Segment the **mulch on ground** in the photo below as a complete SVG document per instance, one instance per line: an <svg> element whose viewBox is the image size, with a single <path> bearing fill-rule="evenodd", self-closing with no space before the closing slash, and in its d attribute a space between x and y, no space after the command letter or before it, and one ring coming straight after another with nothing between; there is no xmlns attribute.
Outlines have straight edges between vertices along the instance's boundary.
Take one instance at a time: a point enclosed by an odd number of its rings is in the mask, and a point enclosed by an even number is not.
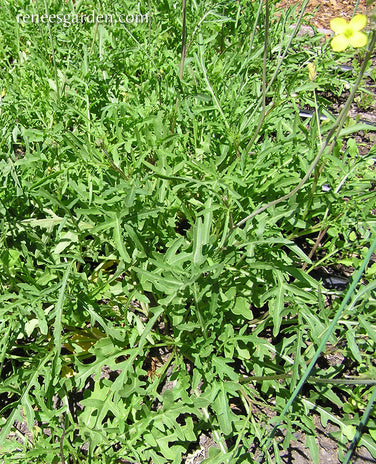
<svg viewBox="0 0 376 464"><path fill-rule="evenodd" d="M355 6L356 8L357 0L311 0L308 4L306 11L306 13L314 15L310 22L318 28L323 28L330 29L330 20L336 17L342 17L349 19L352 17ZM303 1L291 0L281 0L277 5L278 8L287 8L294 5L297 5L298 11ZM356 12L365 14L367 10L366 0L360 0Z"/></svg>

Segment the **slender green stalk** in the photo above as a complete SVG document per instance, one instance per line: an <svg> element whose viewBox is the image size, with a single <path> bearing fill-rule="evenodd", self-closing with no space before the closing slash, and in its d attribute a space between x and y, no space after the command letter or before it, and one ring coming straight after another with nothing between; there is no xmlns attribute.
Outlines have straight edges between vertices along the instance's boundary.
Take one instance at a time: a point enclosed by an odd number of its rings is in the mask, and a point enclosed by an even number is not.
<svg viewBox="0 0 376 464"><path fill-rule="evenodd" d="M320 120L319 108L318 104L316 91L316 87L314 82L312 82L313 89L313 93L315 105L315 112L316 118L317 130L319 135L320 145L322 144L322 138Z"/></svg>
<svg viewBox="0 0 376 464"><path fill-rule="evenodd" d="M259 0L259 3L255 18L253 22L253 26L251 35L250 36L250 40L247 58L248 59L244 60L244 61L239 69L238 74L243 74L240 88L243 89L244 85L246 85L246 81L247 81L249 76L245 73L243 71L248 65L252 53L254 41L257 31L259 21L263 5L263 0Z"/></svg>
<svg viewBox="0 0 376 464"><path fill-rule="evenodd" d="M195 36L199 29L201 25L206 19L209 16L213 14L213 12L212 10L208 10L210 11L206 12L197 24L191 35L191 38L189 42L186 47L186 55L188 51L193 42Z"/></svg>
<svg viewBox="0 0 376 464"><path fill-rule="evenodd" d="M151 14L151 0L148 0L148 11L149 15L148 28L148 41L150 47L151 45L151 21L150 19L152 15Z"/></svg>
<svg viewBox="0 0 376 464"><path fill-rule="evenodd" d="M98 30L99 24L97 21L95 24L93 36L90 48L89 55L91 55L93 53L96 37L98 33Z"/></svg>
<svg viewBox="0 0 376 464"><path fill-rule="evenodd" d="M150 61L153 65L156 71L157 69L158 71L158 67L156 64L153 58L135 36L126 26L124 22L121 25L134 42L136 43L138 47L143 53Z"/></svg>
<svg viewBox="0 0 376 464"><path fill-rule="evenodd" d="M304 1L301 7L299 16L296 24L293 30L290 38L286 46L284 51L277 64L274 72L266 90L267 93L271 88L276 78L279 73L280 68L282 65L285 57L290 49L293 40L294 40L300 29L301 23L307 7L309 0L304 0Z"/></svg>
<svg viewBox="0 0 376 464"><path fill-rule="evenodd" d="M0 330L2 334L3 347L0 353L0 375L1 375L3 368L4 361L6 357L7 351L7 341L12 337L10 336L12 329L12 323L8 324L4 323L0 325ZM8 325L7 329L3 332L2 328Z"/></svg>
<svg viewBox="0 0 376 464"><path fill-rule="evenodd" d="M317 384L343 385L368 385L366 386L376 385L376 379L364 378L355 378L329 379L317 377L309 377L307 380L308 383ZM252 377L244 376L239 379L240 383L244 384L252 382L259 382L278 380L284 380L292 378L292 374L274 374L276 375L256 376L250 376Z"/></svg>
<svg viewBox="0 0 376 464"><path fill-rule="evenodd" d="M55 357L53 363L53 371L56 376L59 369L59 362L61 351L61 344L62 322L62 317L64 304L65 294L69 276L74 262L72 260L67 266L63 276L58 299L56 306L56 313L54 327L54 331L53 336L55 348Z"/></svg>
<svg viewBox="0 0 376 464"><path fill-rule="evenodd" d="M248 60L252 52L254 40L256 34L258 23L260 16L262 10L263 2L262 0L259 0L259 6L257 11L256 16L254 23L250 40L249 50L248 55Z"/></svg>
<svg viewBox="0 0 376 464"><path fill-rule="evenodd" d="M186 0L183 0L182 7L182 31L181 48L182 46L181 54L181 58L179 66L179 80L182 81L184 69L184 65L187 51L186 40L187 33L186 30ZM172 120L170 133L172 134L174 133L177 115L179 104L179 96L176 99L174 111Z"/></svg>
<svg viewBox="0 0 376 464"><path fill-rule="evenodd" d="M186 56L186 38L187 34L186 27L186 0L183 0L182 7L182 44L181 59L179 67L179 79L182 80L184 69L184 64Z"/></svg>
<svg viewBox="0 0 376 464"><path fill-rule="evenodd" d="M301 8L299 17L284 51L277 64L274 72L265 91L266 95L270 90L275 80L279 73L280 67L282 66L284 59L291 48L291 44L300 29L301 22L307 6L309 1L310 0L304 0ZM245 126L249 124L250 121L252 121L262 102L261 100L258 100L255 105L253 105L245 110L246 114L253 106L253 111L246 121ZM246 154L249 153L251 146L248 142L248 145L245 151Z"/></svg>
<svg viewBox="0 0 376 464"><path fill-rule="evenodd" d="M208 335L200 309L200 303L197 292L197 284L195 281L193 285L193 290L195 302L195 305L196 315L201 328L202 332L206 339L207 337L208 339Z"/></svg>
<svg viewBox="0 0 376 464"><path fill-rule="evenodd" d="M213 89L208 78L206 68L204 63L203 50L203 40L200 41L201 44L199 49L200 51L199 63L201 67L208 89L210 92L219 112L220 113L223 120L228 131L230 127L226 117L222 109Z"/></svg>
<svg viewBox="0 0 376 464"><path fill-rule="evenodd" d="M103 146L101 147L109 162L113 170L119 173L124 179L128 181L129 180L129 176L128 176L117 166L115 164L107 151Z"/></svg>
<svg viewBox="0 0 376 464"><path fill-rule="evenodd" d="M353 10L352 17L354 17L357 11L360 1L361 0L356 0L356 3Z"/></svg>
<svg viewBox="0 0 376 464"><path fill-rule="evenodd" d="M264 42L263 62L262 77L262 109L260 118L256 129L251 139L246 148L245 153L246 154L248 153L255 140L258 135L266 116L266 89L267 91L266 73L267 61L269 49L269 18L270 14L269 7L269 0L265 0L265 17Z"/></svg>
<svg viewBox="0 0 376 464"><path fill-rule="evenodd" d="M305 210L303 214L304 219L310 210L314 195L320 175L324 167L324 162L320 168L317 164L314 170L314 180ZM322 139L319 109L316 92L315 81L314 83L315 77L314 75L312 79L310 75L310 79L312 83L314 100L315 104L315 112L317 129L319 136L320 145L321 147L323 142Z"/></svg>
<svg viewBox="0 0 376 464"><path fill-rule="evenodd" d="M61 97L59 80L58 77L57 66L56 61L55 48L53 39L52 34L51 26L50 22L47 22L48 27L50 44L51 48L52 57L54 70L54 74L56 89L57 98L57 102L59 102ZM49 16L49 12L48 7L46 0L44 0L45 12L46 15Z"/></svg>
<svg viewBox="0 0 376 464"><path fill-rule="evenodd" d="M210 10L204 14L193 31L190 42L187 45L186 41L187 37L186 16L186 0L183 0L182 9L182 47L181 58L179 66L179 77L180 81L182 81L184 70L184 65L187 53L192 43L196 33L201 25L210 14L214 13ZM170 134L174 133L176 121L178 106L179 108L179 97L177 97L176 100L171 127Z"/></svg>

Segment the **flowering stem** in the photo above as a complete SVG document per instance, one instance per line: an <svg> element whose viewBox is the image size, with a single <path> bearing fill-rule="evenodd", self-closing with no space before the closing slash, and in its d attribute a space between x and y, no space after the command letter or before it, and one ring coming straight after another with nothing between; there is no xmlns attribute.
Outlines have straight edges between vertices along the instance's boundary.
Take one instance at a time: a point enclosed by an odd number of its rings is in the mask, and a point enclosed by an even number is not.
<svg viewBox="0 0 376 464"><path fill-rule="evenodd" d="M274 72L271 78L265 91L265 95L267 95L273 85L275 80L279 73L280 68L283 63L284 59L291 48L291 44L293 40L299 31L303 16L307 7L309 0L304 0L301 8L299 17L289 40L282 55L279 60L277 64ZM245 155L248 154L258 134L259 128L257 128L251 140L248 144L245 150ZM261 100L258 100L251 114L248 118L247 126L251 120L252 121L254 117L260 106ZM251 108L251 106L245 110L246 114ZM260 124L258 126L262 127Z"/></svg>
<svg viewBox="0 0 376 464"><path fill-rule="evenodd" d="M354 8L352 15L352 19L354 17L357 11L360 1L361 0L357 0L355 5Z"/></svg>
<svg viewBox="0 0 376 464"><path fill-rule="evenodd" d="M314 170L314 179L313 184L308 202L303 215L303 219L307 215L312 203L314 194L316 190L317 184L321 173L324 167L324 162L320 168L317 164ZM315 111L317 127L319 137L320 145L321 147L323 142L322 137L320 123L320 117L317 99L315 83L316 82L312 81L314 101L315 103Z"/></svg>
<svg viewBox="0 0 376 464"><path fill-rule="evenodd" d="M186 0L183 0L182 5L182 43L181 58L179 66L179 81L181 82L183 77L184 67L185 60L187 51L186 42L186 38L187 34L186 29ZM173 117L171 125L170 135L174 133L174 131L176 122L177 114L179 103L179 96L176 99Z"/></svg>
<svg viewBox="0 0 376 464"><path fill-rule="evenodd" d="M251 139L246 148L245 153L248 153L250 149L258 135L263 123L266 116L266 93L267 89L266 76L266 70L268 53L269 33L269 2L270 1L266 0L265 5L265 20L264 43L263 63L262 78L262 109L260 118L256 129ZM272 107L274 106L272 103Z"/></svg>

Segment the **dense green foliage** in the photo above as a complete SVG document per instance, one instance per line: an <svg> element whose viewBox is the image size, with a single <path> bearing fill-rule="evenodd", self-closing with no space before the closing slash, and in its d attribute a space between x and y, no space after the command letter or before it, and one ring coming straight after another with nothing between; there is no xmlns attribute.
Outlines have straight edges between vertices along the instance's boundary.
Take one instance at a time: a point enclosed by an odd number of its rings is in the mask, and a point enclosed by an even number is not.
<svg viewBox="0 0 376 464"><path fill-rule="evenodd" d="M366 254L375 228L375 149L360 157L355 135L369 127L348 118L332 150L326 150L313 175L298 193L244 222L239 223L259 207L290 192L304 176L335 120L302 119L299 108L315 108L314 86L319 110L327 115L330 99L342 95L357 76L344 76L337 65L353 59L354 51L334 55L320 34L293 38L289 25L298 21L293 10L276 15L271 5L269 31L264 7L260 12L258 2L188 1L186 12L186 58L181 61L183 20L181 5L170 0L143 2L3 1L0 20L1 112L0 205L1 217L0 462L77 463L105 463L126 462L179 464L197 448L200 434L210 435L219 447L211 449L208 464L252 462L270 429L270 417L281 412L315 351L343 296L339 291L325 289L309 272L316 268L357 270ZM376 311L374 278L376 263L370 263L359 289L332 335L313 377L343 379L343 383L331 385L311 381L293 405L275 445L266 458L278 463L278 451L287 447L295 431L302 430L314 462L319 462L313 409L325 426L328 420L338 425L340 455L351 441L370 394L369 385L347 385L346 375L375 380ZM17 23L17 15L73 13L145 14L150 6L150 22L122 24ZM376 458L376 423L374 414L361 441ZM307 62L315 62L318 75L314 84L308 79ZM308 256L320 231L326 231L315 254ZM27 422L28 432L16 432L15 423Z"/></svg>

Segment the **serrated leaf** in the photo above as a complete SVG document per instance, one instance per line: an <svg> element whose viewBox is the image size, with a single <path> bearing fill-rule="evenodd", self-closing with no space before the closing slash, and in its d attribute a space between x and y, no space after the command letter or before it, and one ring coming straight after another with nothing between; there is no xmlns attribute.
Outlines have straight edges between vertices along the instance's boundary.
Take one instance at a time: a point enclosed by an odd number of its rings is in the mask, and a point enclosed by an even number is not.
<svg viewBox="0 0 376 464"><path fill-rule="evenodd" d="M371 437L363 434L359 442L360 446L365 446L375 459L376 459L376 441L371 439Z"/></svg>
<svg viewBox="0 0 376 464"><path fill-rule="evenodd" d="M42 375L45 364L51 359L54 353L50 352L40 363L25 386L22 394L18 402L12 406L12 411L7 419L6 423L2 427L0 434L0 447L5 440L6 440L13 425L15 420L22 420L20 413L20 406L24 403L28 401L28 396L31 389L36 385L40 387L38 383L38 376Z"/></svg>
<svg viewBox="0 0 376 464"><path fill-rule="evenodd" d="M202 253L203 237L203 222L201 217L199 217L193 229L194 231L193 244L192 259L193 263L195 266L199 266L204 260Z"/></svg>
<svg viewBox="0 0 376 464"><path fill-rule="evenodd" d="M120 221L120 217L118 215L114 218L113 227L114 228L113 235L114 241L117 247L118 253L119 251L120 256L125 263L130 263L131 259L126 249L122 235L121 225Z"/></svg>
<svg viewBox="0 0 376 464"><path fill-rule="evenodd" d="M356 432L356 427L352 425L349 424L347 425L341 429L343 434L344 434L349 441L353 440L354 437Z"/></svg>
<svg viewBox="0 0 376 464"><path fill-rule="evenodd" d="M28 338L30 336L36 327L38 327L39 323L38 319L30 319L25 325L25 332Z"/></svg>
<svg viewBox="0 0 376 464"><path fill-rule="evenodd" d="M279 332L282 319L282 313L284 306L284 287L281 285L279 285L274 292L276 296L269 301L269 311L273 321L273 336L277 336Z"/></svg>
<svg viewBox="0 0 376 464"><path fill-rule="evenodd" d="M78 241L78 235L73 232L69 231L63 234L62 234L60 238L60 242L57 244L53 250L53 253L57 255L61 254L64 250L72 244L77 243Z"/></svg>
<svg viewBox="0 0 376 464"><path fill-rule="evenodd" d="M251 310L250 309L250 303L248 299L239 296L235 299L234 304L231 308L231 312L236 315L240 315L244 317L244 318L248 320L252 320L253 318L253 314Z"/></svg>
<svg viewBox="0 0 376 464"><path fill-rule="evenodd" d="M184 447L180 445L175 445L171 446L171 442L172 443L177 440L176 434L168 434L163 437L156 440L159 446L162 453L165 457L165 458L173 460L174 459L178 456L181 463L181 454L185 452L186 451Z"/></svg>
<svg viewBox="0 0 376 464"><path fill-rule="evenodd" d="M234 370L233 368L228 365L228 363L233 363L233 359L228 359L215 356L213 356L211 361L213 365L215 368L215 370L221 379L224 379L225 376L232 380L236 380L238 379L238 375Z"/></svg>
<svg viewBox="0 0 376 464"><path fill-rule="evenodd" d="M135 271L140 275L140 277L148 281L154 285L156 289L169 295L176 292L181 288L183 288L185 284L181 281L171 276L161 276L156 273L151 272L135 267Z"/></svg>

